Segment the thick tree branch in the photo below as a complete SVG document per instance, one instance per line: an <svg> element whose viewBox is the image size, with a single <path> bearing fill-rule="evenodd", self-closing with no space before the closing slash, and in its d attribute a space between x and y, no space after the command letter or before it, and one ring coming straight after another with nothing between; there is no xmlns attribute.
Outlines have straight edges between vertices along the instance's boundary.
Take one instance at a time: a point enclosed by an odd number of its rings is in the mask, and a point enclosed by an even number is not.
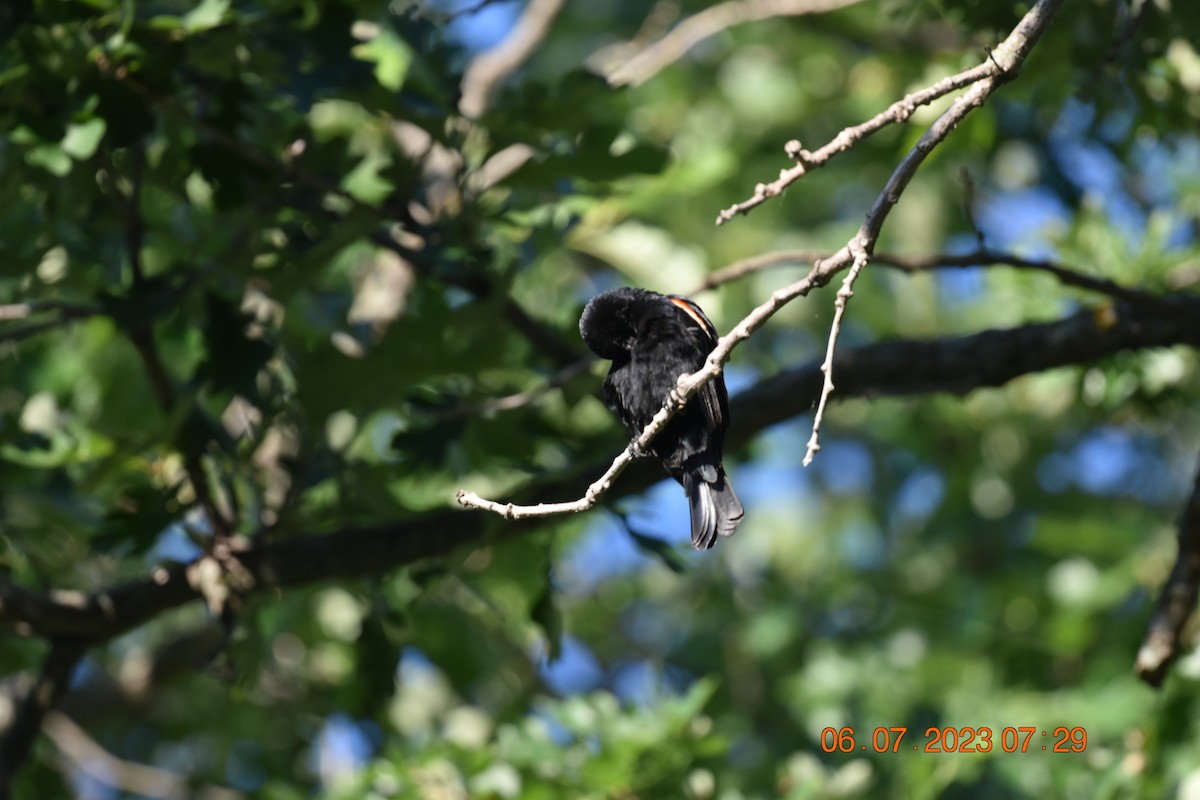
<svg viewBox="0 0 1200 800"><path fill-rule="evenodd" d="M966 254L942 254L919 258L908 258L889 253L876 253L871 259L872 264L910 274L943 269L961 269L1005 266L1022 271L1041 272L1053 276L1063 285L1087 290L1171 314L1192 314L1190 301L1185 297L1161 295L1125 287L1107 279L1094 277L1055 261L1024 258L1012 253L985 249ZM529 405L588 369L598 359L589 356L571 362L534 388L524 391L479 402L458 405L430 414L432 419L449 419L508 411ZM696 295L753 274L778 266L810 263L829 257L829 252L789 250L766 253L737 261L708 274L701 283L685 294Z"/></svg>
<svg viewBox="0 0 1200 800"><path fill-rule="evenodd" d="M716 224L722 224L778 195L808 172L823 165L831 159L887 125L905 122L920 107L958 89L974 84L968 92L958 98L921 139L894 173L876 206L882 201L894 204L916 168L905 169L908 160L922 161L934 147L971 110L981 105L999 84L1013 78L1064 0L1039 0L1008 36L980 65L946 78L924 89L906 96L870 120L842 131L832 141L815 151L806 151L796 139L784 145L786 153L798 162L795 166L781 171L779 178L769 183L757 185L753 196L720 212ZM940 125L947 128L939 134L931 136Z"/></svg>
<svg viewBox="0 0 1200 800"><path fill-rule="evenodd" d="M52 642L40 674L17 707L12 720L0 740L0 800L8 800L12 795L12 782L30 754L46 714L54 707L69 685L70 677L86 649L81 643L69 640L57 640Z"/></svg>
<svg viewBox="0 0 1200 800"><path fill-rule="evenodd" d="M965 254L942 254L919 258L909 258L890 253L876 253L871 259L872 264L910 274L945 269L961 269L1006 266L1021 271L1040 272L1053 276L1063 285L1088 290L1120 300L1173 314L1193 314L1191 303L1187 297L1161 295L1125 287L1107 279L1094 277L1055 261L1025 258L1012 253L984 249ZM597 359L589 356L569 363L545 381L532 389L475 403L454 406L430 415L433 419L448 419L507 411L529 405L588 369ZM829 257L829 252L802 250L768 252L737 261L708 274L701 283L685 294L696 295L761 271L780 266L810 263Z"/></svg>
<svg viewBox="0 0 1200 800"><path fill-rule="evenodd" d="M1102 320L1086 309L1058 321L933 340L895 340L838 352L833 362L839 378L836 398L942 393L964 394L981 387L998 386L1020 376L1065 366L1087 364L1122 351L1178 345L1200 346L1200 328L1191 321L1200 316L1200 297L1184 298L1194 315L1191 320L1125 304L1114 305L1114 317ZM237 553L253 580L247 592L378 574L428 558L442 557L461 546L482 543L490 530L488 516L447 508L389 524L353 528L256 547ZM144 578L87 595L74 593L47 595L0 582L0 627L40 636L69 636L102 642L147 622L163 612L202 597L197 579L208 556L190 564L159 568ZM819 360L779 373L731 399L733 427L729 432L728 445L734 449L764 428L808 411L819 397L823 381ZM513 494L515 502L529 504L582 492L601 465L592 460L569 472L535 481ZM663 478L659 465L642 462L613 494L632 494ZM504 536L537 529L536 521L503 526Z"/></svg>
<svg viewBox="0 0 1200 800"><path fill-rule="evenodd" d="M1197 598L1200 593L1200 469L1198 469L1191 494L1180 516L1178 536L1178 550L1175 564L1166 583L1161 592L1158 604L1147 626L1146 632L1135 662L1135 671L1142 680L1155 687L1161 684L1171 663L1178 654L1185 625L1196 610Z"/></svg>

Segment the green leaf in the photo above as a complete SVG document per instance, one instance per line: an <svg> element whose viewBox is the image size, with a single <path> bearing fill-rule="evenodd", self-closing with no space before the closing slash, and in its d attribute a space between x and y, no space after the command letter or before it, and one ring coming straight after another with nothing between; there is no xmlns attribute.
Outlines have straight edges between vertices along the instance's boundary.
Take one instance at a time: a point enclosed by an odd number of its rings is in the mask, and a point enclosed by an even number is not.
<svg viewBox="0 0 1200 800"><path fill-rule="evenodd" d="M70 172L72 165L71 159L59 143L38 145L26 153L25 159L27 163L40 167L53 174L60 177L64 176Z"/></svg>
<svg viewBox="0 0 1200 800"><path fill-rule="evenodd" d="M402 86L413 58L413 52L407 43L393 32L385 28L369 41L353 48L352 52L354 56L362 60L375 63L374 74L379 83L389 90L398 91Z"/></svg>
<svg viewBox="0 0 1200 800"><path fill-rule="evenodd" d="M231 4L231 0L201 0L200 4L181 18L181 25L187 31L192 33L207 30L222 24Z"/></svg>
<svg viewBox="0 0 1200 800"><path fill-rule="evenodd" d="M362 159L357 166L346 175L341 184L344 189L361 202L372 204L380 203L389 196L394 189L394 184L379 175L380 171L392 163L391 158L384 153L371 153Z"/></svg>
<svg viewBox="0 0 1200 800"><path fill-rule="evenodd" d="M103 118L95 117L86 122L79 124L70 124L61 143L62 150L75 159L81 161L90 158L95 152L106 130L106 123Z"/></svg>

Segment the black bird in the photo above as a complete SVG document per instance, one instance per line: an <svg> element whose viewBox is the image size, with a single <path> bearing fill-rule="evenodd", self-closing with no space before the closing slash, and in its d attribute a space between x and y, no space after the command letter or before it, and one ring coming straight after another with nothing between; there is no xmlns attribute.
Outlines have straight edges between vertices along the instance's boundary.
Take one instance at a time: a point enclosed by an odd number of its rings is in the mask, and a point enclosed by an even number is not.
<svg viewBox="0 0 1200 800"><path fill-rule="evenodd" d="M681 374L698 372L719 340L715 328L698 305L687 298L634 288L621 288L599 294L589 301L580 319L580 334L594 354L614 362L604 383L604 402L631 432L638 435L662 407ZM736 530L745 512L724 471L722 463L724 434L729 422L728 398L723 376L718 376L697 392L652 442L651 451L661 460L665 470L683 486L690 502L692 545L698 549L712 548L718 536L731 536Z"/></svg>

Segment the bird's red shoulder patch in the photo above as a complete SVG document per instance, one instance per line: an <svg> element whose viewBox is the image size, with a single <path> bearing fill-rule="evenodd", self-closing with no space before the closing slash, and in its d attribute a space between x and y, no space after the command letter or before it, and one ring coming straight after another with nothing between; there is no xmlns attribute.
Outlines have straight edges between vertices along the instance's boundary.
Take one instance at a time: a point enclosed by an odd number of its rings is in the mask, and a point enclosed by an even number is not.
<svg viewBox="0 0 1200 800"><path fill-rule="evenodd" d="M717 338L715 328L705 315L694 302L682 297L673 295L668 297L671 303L682 309L687 314L707 333L714 338Z"/></svg>

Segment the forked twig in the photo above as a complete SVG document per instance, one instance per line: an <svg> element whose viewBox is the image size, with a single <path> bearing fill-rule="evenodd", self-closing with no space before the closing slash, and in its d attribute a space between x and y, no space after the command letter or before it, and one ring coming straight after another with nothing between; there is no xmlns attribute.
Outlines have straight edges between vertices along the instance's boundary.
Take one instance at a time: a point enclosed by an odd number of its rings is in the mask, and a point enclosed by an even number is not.
<svg viewBox="0 0 1200 800"><path fill-rule="evenodd" d="M1007 79L1019 67L1028 51L1014 55L1014 60L1006 65L995 55L1008 48L1034 44L1044 26L1060 5L1059 1L1047 4L1040 3L1028 13L1014 32L979 65L946 77L927 87L907 95L867 121L842 130L831 141L814 151L806 150L798 140L792 140L785 144L785 153L796 162L795 166L782 170L775 181L757 184L752 196L721 211L716 219L719 226L778 195L809 172L823 166L834 157L887 126L905 122L922 106L927 105L956 90L987 80ZM1025 22L1030 22L1029 35L1017 38ZM993 85L983 95L991 94Z"/></svg>
<svg viewBox="0 0 1200 800"><path fill-rule="evenodd" d="M691 375L681 375L662 408L645 428L616 458L603 475L589 486L581 498L568 502L525 506L488 500L471 491L459 490L457 500L461 506L491 511L512 519L547 516L591 509L638 453L647 452L653 439L697 390L721 373L733 349L747 338L788 302L826 283L844 269L854 267L843 284L839 299L843 307L852 292L854 280L869 259L884 222L918 168L931 151L974 109L980 106L1002 81L1011 77L1024 61L1064 0L1039 0L993 53L998 71L979 81L956 100L930 127L898 165L871 206L861 227L846 245L828 258L817 261L804 278L773 293L768 300L755 308L718 342L702 369ZM827 356L831 360L837 337L837 329L831 331ZM816 417L810 447L816 447L820 419ZM832 382L831 374L826 372L826 380Z"/></svg>
<svg viewBox="0 0 1200 800"><path fill-rule="evenodd" d="M827 345L826 355L820 369L824 377L821 393L815 413L811 436L806 445L806 452L802 462L803 467L809 466L820 447L818 434L828 399L834 388L833 379L833 360L842 320L848 300L853 294L853 285L869 258L867 253L861 246L853 247L853 262L836 296L834 313Z"/></svg>

